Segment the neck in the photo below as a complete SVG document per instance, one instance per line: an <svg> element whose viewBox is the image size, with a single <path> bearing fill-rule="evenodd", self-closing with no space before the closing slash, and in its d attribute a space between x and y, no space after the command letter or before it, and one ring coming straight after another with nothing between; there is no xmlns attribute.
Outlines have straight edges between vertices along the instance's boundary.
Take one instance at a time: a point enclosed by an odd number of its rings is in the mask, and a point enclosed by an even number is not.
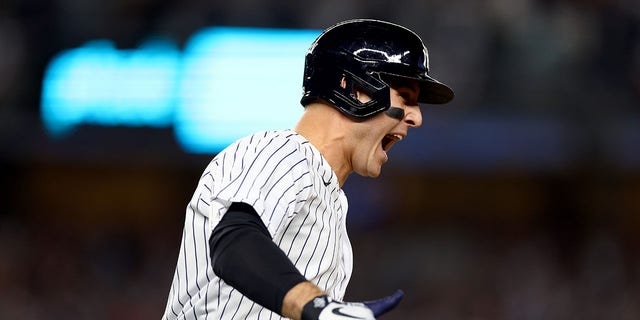
<svg viewBox="0 0 640 320"><path fill-rule="evenodd" d="M348 157L345 142L345 137L347 133L347 126L350 120L336 109L328 105L319 103L314 103L305 107L305 111L294 129L299 134L306 138L314 147L318 149L331 167L339 180L340 187L342 187L350 173L353 169Z"/></svg>

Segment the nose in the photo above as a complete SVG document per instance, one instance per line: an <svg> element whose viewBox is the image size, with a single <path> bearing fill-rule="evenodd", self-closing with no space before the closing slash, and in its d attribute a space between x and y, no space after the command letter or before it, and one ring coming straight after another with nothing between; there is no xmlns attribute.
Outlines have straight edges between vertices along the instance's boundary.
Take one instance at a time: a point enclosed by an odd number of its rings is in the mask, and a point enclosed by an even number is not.
<svg viewBox="0 0 640 320"><path fill-rule="evenodd" d="M421 126L422 122L422 115L419 106L410 106L406 108L405 113L404 122L410 127L417 128Z"/></svg>

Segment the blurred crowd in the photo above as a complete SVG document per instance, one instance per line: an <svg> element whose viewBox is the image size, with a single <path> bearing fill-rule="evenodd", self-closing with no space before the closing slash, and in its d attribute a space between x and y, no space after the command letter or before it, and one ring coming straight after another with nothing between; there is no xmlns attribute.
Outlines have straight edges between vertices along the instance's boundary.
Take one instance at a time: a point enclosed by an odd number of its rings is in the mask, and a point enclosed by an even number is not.
<svg viewBox="0 0 640 320"><path fill-rule="evenodd" d="M367 272L366 279L379 279L387 291L403 285L407 295L403 305L388 319L440 319L444 320L473 319L525 319L529 320L542 319L564 320L569 319L637 319L640 314L640 308L637 302L640 297L640 290L637 247L633 251L623 249L623 244L616 237L606 233L594 235L580 245L572 248L570 252L563 252L548 234L534 234L518 240L496 236L479 235L467 230L434 230L428 227L426 232L393 234L380 240L375 237L366 237L359 244L364 248L373 243L380 246L365 253L369 260L357 261L356 270ZM358 296L363 297L371 296L370 282L358 283L363 290ZM389 276L390 270L399 270L403 273L400 277Z"/></svg>
<svg viewBox="0 0 640 320"><path fill-rule="evenodd" d="M162 314L177 255L183 211L172 209L184 206L192 191L190 185L175 191L184 201L154 213L150 228L133 228L128 225L101 227L96 224L84 232L65 226L73 216L64 214L64 205L78 206L96 199L60 198L57 207L48 212L48 203L32 204L45 201L24 185L40 184L34 168L65 160L48 158L38 151L42 140L29 140L41 130L38 116L40 82L45 65L56 53L94 39L109 39L122 48L134 48L148 36L164 36L181 45L199 28L218 25L320 29L350 17L380 18L406 25L420 34L430 49L432 73L456 89L456 99L446 111L449 117L499 116L561 119L586 139L579 170L609 172L599 160L604 138L620 127L640 136L640 42L640 7L634 0L464 0L442 1L408 0L329 0L325 1L263 0L154 0L80 1L3 0L0 4L0 157L0 319L158 319ZM550 233L547 224L535 224L525 233L508 232L509 227L477 228L450 218L444 226L426 219L418 224L388 208L377 213L379 221L394 223L366 223L367 216L361 212L353 223L356 267L349 297L360 299L375 298L386 290L405 289L407 296L399 308L384 319L489 319L493 320L578 319L640 319L640 243L633 234L640 231L640 223L630 226L627 234L593 224L581 237L562 237L573 232L573 224L560 221ZM625 216L640 215L640 167L632 167L617 175L627 176L626 208L613 201L594 209L600 217L626 210ZM195 183L201 167L173 162L164 171L187 171ZM470 205L476 221L491 225L491 206L478 210ZM370 197L354 188L352 210L358 210ZM399 168L393 173L401 177L428 172L430 168ZM405 208L419 215L428 213L418 203ZM585 195L574 189L573 202ZM640 164L640 148L625 151L635 153ZM97 201L112 202L117 209L119 198ZM473 172L470 179L491 173ZM87 189L101 182L87 180ZM571 219L579 220L584 217L577 211ZM95 208L88 206L85 214L91 216ZM406 187L398 181L388 188ZM555 210L567 209L556 203ZM137 210L122 208L128 214ZM115 168L127 166L122 161Z"/></svg>
<svg viewBox="0 0 640 320"><path fill-rule="evenodd" d="M601 320L608 319L631 320L640 317L640 262L637 255L638 245L630 247L616 235L605 232L594 234L578 245L562 249L551 235L543 233L509 236L480 232L476 229L435 226L426 226L421 230L406 226L399 230L366 229L351 234L356 255L354 274L347 296L354 300L375 298L400 288L405 291L405 298L399 307L384 319L434 319L445 320L484 319L497 320L530 319L561 320L572 319ZM0 319L159 319L165 304L177 251L175 238L161 235L120 232L98 233L89 239L42 226L26 226L3 219L0 231L0 248L2 252L0 269Z"/></svg>

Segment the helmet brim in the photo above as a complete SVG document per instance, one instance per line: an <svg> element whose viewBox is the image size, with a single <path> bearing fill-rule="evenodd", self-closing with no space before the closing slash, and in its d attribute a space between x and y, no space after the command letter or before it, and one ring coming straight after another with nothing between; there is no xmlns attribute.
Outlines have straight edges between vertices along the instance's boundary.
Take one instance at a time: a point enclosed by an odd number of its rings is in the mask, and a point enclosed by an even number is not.
<svg viewBox="0 0 640 320"><path fill-rule="evenodd" d="M379 72L382 74L393 77L418 81L420 88L420 92L418 98L418 103L437 104L445 104L451 101L454 97L454 91L447 85L427 75L411 76L403 75L398 72Z"/></svg>
<svg viewBox="0 0 640 320"><path fill-rule="evenodd" d="M443 83L430 77L426 77L426 79L417 79L420 83L420 93L418 98L418 102L430 104L445 104L451 101L454 97L454 92L450 87Z"/></svg>

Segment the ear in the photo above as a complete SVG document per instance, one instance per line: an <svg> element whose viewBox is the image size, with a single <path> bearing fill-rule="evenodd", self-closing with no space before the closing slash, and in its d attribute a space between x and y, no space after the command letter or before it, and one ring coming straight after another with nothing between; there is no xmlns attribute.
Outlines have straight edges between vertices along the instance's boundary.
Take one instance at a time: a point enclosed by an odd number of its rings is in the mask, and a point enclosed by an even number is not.
<svg viewBox="0 0 640 320"><path fill-rule="evenodd" d="M361 102L364 103L371 101L372 99L370 96L356 88L354 90L355 94L355 98Z"/></svg>
<svg viewBox="0 0 640 320"><path fill-rule="evenodd" d="M365 103L372 100L373 99L356 85L355 84L351 86L352 91L351 95L356 99L362 103ZM340 86L343 90L347 88L347 81L346 77L342 77L341 81L340 82Z"/></svg>

